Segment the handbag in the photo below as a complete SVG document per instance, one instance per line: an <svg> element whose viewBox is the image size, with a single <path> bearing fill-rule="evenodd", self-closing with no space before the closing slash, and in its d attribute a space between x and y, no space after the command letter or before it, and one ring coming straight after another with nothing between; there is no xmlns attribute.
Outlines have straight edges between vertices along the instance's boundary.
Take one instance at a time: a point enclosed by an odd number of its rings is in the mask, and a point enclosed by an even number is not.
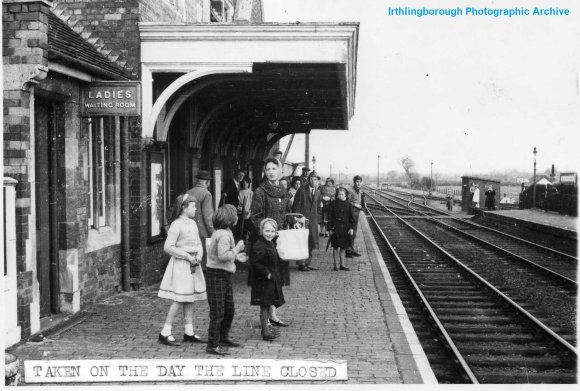
<svg viewBox="0 0 580 391"><path fill-rule="evenodd" d="M282 230L278 232L278 237L276 246L279 257L283 260L295 260L293 261L307 259L309 255L308 249L309 249L308 245L309 229L291 229L289 230Z"/></svg>

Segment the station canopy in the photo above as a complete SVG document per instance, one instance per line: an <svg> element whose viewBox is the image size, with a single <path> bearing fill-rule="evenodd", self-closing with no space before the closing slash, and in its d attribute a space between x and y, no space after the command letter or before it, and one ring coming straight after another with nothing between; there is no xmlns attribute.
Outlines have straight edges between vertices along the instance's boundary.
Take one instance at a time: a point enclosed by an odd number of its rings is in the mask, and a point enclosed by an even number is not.
<svg viewBox="0 0 580 391"><path fill-rule="evenodd" d="M314 129L348 129L348 122L354 113L354 99L356 83L356 60L358 36L358 23L330 24L184 25L163 25L151 23L140 23L141 43L143 104L143 137L154 137L161 141L165 141L175 114L185 102L194 101L200 117L193 145L201 146L206 135L211 134L214 140L224 139L224 143L239 145L253 142L268 133L283 135L294 133L307 133Z"/></svg>

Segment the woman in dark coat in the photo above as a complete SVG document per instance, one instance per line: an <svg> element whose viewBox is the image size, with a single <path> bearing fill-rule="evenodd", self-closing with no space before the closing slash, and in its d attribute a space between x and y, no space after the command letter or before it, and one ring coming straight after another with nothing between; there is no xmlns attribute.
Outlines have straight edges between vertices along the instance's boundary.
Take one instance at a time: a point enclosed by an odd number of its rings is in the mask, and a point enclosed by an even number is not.
<svg viewBox="0 0 580 391"><path fill-rule="evenodd" d="M264 168L266 179L255 189L252 201L250 218L257 233L261 220L265 218L271 218L275 220L280 230L283 228L286 214L290 212L291 206L287 190L279 186L280 168L280 162L274 158L267 158Z"/></svg>
<svg viewBox="0 0 580 391"><path fill-rule="evenodd" d="M250 261L254 273L251 294L251 305L257 305L261 307L260 318L262 329L262 336L264 340L271 340L280 335L273 331L269 323L276 323L273 319L269 319L269 312L270 306L280 307L285 303L278 267L279 259L276 248L275 239L277 228L276 222L270 218L266 218L261 221L259 230L260 236L254 244L252 250Z"/></svg>
<svg viewBox="0 0 580 391"><path fill-rule="evenodd" d="M347 199L347 190L343 187L339 187L336 192L336 199L330 204L329 213L328 229L330 234L330 238L333 249L333 253L334 271L338 270L336 263L336 257L338 252L340 264L340 270L349 271L350 269L343 264L344 252L351 244L354 228L356 224L355 211L353 206Z"/></svg>

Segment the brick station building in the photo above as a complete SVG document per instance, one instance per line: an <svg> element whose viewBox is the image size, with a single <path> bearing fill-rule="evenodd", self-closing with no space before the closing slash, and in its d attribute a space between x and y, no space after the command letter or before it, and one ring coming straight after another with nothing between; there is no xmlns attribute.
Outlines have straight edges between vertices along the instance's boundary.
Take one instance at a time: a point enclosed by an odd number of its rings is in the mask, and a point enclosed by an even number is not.
<svg viewBox="0 0 580 391"><path fill-rule="evenodd" d="M260 0L61 0L2 0L3 44L4 165L5 277L6 347L43 329L43 321L61 313L75 313L98 298L160 281L168 257L162 252L167 211L174 197L191 187L200 168L212 172L212 192L217 205L222 184L234 168L245 168L256 183L260 177L262 160L283 136L295 133L309 133L313 129L346 129L354 111L358 23L316 23L282 24L264 23L262 5Z"/></svg>

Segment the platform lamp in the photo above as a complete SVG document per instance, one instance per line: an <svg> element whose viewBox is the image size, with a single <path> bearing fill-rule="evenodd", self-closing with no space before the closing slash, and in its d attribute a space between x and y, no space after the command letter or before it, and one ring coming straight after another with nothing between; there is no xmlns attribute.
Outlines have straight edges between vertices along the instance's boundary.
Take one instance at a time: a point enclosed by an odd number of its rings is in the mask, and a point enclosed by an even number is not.
<svg viewBox="0 0 580 391"><path fill-rule="evenodd" d="M379 181L380 175L380 160L381 156L379 155L377 155L377 189L380 189L380 179Z"/></svg>
<svg viewBox="0 0 580 391"><path fill-rule="evenodd" d="M314 155L313 154L312 161L312 168L313 172L315 170L315 166L316 160Z"/></svg>
<svg viewBox="0 0 580 391"><path fill-rule="evenodd" d="M533 150L534 160L534 173L533 182L533 201L532 208L535 208L536 202L535 204L536 198L536 160L537 150L535 146Z"/></svg>
<svg viewBox="0 0 580 391"><path fill-rule="evenodd" d="M432 187L433 170L433 160L431 160L431 165L430 182L429 193L431 196L432 189L433 185Z"/></svg>

